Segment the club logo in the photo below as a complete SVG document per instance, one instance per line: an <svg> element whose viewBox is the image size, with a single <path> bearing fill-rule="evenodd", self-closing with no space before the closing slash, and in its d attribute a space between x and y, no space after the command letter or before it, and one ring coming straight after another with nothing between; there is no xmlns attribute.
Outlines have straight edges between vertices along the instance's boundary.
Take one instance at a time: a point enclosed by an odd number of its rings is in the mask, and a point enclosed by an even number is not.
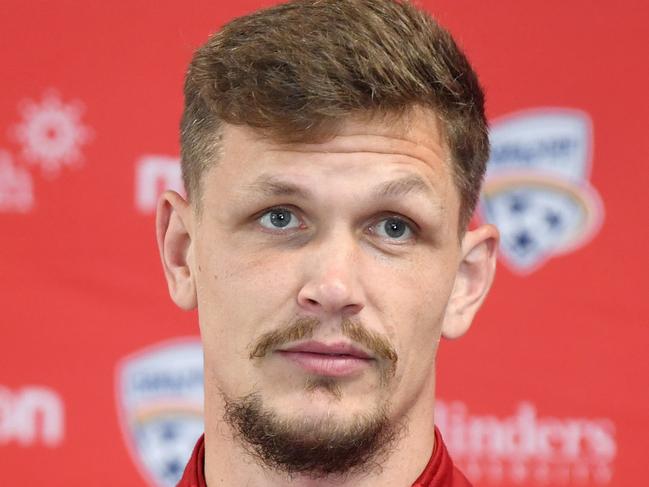
<svg viewBox="0 0 649 487"><path fill-rule="evenodd" d="M141 473L153 487L174 487L179 480L196 442L203 431L203 364L200 340L196 338L172 340L158 344L123 359L117 366L116 379L116 399L123 435L133 458Z"/></svg>
<svg viewBox="0 0 649 487"><path fill-rule="evenodd" d="M520 274L531 273L552 257L571 252L589 242L600 228L603 220L603 206L597 191L589 184L592 145L591 121L587 114L578 110L560 109L537 109L512 114L493 122L490 136L492 148L479 211L484 220L497 226L501 233L501 257L509 268Z"/></svg>

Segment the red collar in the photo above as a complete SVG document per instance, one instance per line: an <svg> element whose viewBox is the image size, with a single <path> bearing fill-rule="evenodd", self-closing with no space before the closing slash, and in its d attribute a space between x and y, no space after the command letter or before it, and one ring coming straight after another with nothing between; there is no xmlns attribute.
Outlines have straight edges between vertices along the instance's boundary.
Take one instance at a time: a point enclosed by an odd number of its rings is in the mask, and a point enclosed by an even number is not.
<svg viewBox="0 0 649 487"><path fill-rule="evenodd" d="M438 429L435 427L435 446L434 451L425 469L415 482L412 487L471 487L471 485L466 479L463 474L456 469L452 462ZM177 487L206 487L206 483L204 473L204 459L205 455L204 444L204 439L202 435L195 447L192 455L187 465L182 478L177 485Z"/></svg>

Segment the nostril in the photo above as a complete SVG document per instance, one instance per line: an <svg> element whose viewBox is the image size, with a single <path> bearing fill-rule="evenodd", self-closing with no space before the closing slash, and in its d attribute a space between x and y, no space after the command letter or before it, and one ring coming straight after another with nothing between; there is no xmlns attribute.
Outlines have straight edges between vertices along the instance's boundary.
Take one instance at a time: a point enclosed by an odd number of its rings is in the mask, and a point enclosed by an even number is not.
<svg viewBox="0 0 649 487"><path fill-rule="evenodd" d="M357 315L364 308L364 304L348 304L343 310L343 314L348 317L351 316Z"/></svg>
<svg viewBox="0 0 649 487"><path fill-rule="evenodd" d="M319 302L314 299L308 298L307 300L308 304L315 306L317 306Z"/></svg>

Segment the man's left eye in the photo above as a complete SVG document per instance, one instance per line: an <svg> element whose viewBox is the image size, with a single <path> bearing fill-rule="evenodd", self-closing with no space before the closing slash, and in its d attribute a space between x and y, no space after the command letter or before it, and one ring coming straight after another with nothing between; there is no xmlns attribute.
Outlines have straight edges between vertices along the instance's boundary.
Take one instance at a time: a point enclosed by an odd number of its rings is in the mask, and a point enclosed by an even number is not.
<svg viewBox="0 0 649 487"><path fill-rule="evenodd" d="M269 210L259 217L258 222L265 228L272 230L281 230L297 228L300 226L299 220L292 211L285 208L274 208Z"/></svg>
<svg viewBox="0 0 649 487"><path fill-rule="evenodd" d="M373 233L383 238L395 241L406 241L414 237L414 233L410 224L402 218L395 217L391 217L382 220L373 226Z"/></svg>

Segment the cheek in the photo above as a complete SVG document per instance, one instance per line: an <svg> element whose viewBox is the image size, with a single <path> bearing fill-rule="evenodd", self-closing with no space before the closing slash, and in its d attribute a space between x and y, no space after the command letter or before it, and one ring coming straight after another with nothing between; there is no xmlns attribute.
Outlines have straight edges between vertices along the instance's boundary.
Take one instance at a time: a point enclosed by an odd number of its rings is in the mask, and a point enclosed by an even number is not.
<svg viewBox="0 0 649 487"><path fill-rule="evenodd" d="M410 310L408 314L408 322L404 327L402 334L404 338L403 349L407 354L415 356L430 355L434 356L441 332L442 325L448 300L449 292L445 286L421 286L413 290L409 297Z"/></svg>
<svg viewBox="0 0 649 487"><path fill-rule="evenodd" d="M386 304L386 312L387 322L393 324L388 330L394 339L399 355L400 366L403 374L417 376L428 374L427 366L432 366L441 334L441 329L455 277L455 270L451 264L454 260L454 255L449 254L445 258L431 259L413 265L409 271L395 274L390 292L384 293L382 301Z"/></svg>
<svg viewBox="0 0 649 487"><path fill-rule="evenodd" d="M202 335L223 345L219 349L221 353L226 353L230 350L245 356L246 348L262 332L276 325L277 317L286 316L280 313L290 300L291 283L287 281L294 272L286 272L291 261L278 256L270 257L268 253L260 252L247 252L243 249L222 247L217 250L204 247L203 251L197 253L197 285L199 318Z"/></svg>

